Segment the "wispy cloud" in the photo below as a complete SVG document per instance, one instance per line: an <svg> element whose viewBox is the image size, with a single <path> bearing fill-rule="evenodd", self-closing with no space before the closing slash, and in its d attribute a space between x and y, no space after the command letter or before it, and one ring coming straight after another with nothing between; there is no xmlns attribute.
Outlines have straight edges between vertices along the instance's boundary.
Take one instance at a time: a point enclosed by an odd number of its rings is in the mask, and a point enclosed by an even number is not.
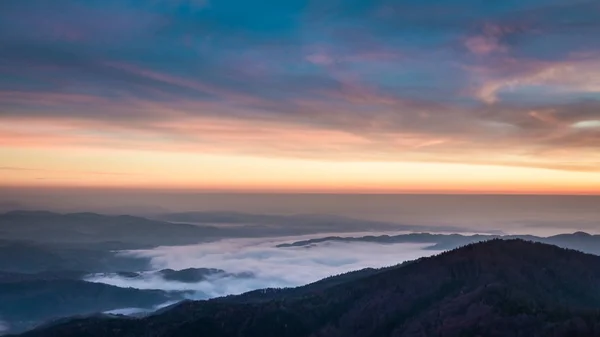
<svg viewBox="0 0 600 337"><path fill-rule="evenodd" d="M453 6L412 1L342 2L329 0L302 6L296 2L251 4L241 1L89 1L60 0L49 5L42 0L10 1L0 3L0 143L3 147L140 149L171 152L244 154L326 160L356 160L446 162L538 167L562 170L598 171L598 128L571 127L600 120L597 110L600 85L598 4L594 1L542 1L497 5L471 0L461 0Z"/></svg>

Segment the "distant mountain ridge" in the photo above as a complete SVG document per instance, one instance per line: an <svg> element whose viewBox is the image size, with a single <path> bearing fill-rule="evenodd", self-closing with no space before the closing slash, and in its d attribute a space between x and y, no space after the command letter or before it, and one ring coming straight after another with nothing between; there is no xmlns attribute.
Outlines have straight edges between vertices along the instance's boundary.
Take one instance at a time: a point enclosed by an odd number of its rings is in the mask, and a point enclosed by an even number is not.
<svg viewBox="0 0 600 337"><path fill-rule="evenodd" d="M343 216L323 214L260 214L220 211L208 211L196 212L192 211L157 215L153 218L161 220L177 222L205 224L246 224L250 230L243 232L245 236L272 235L274 230L279 228L279 233L288 235L299 234L309 234L328 232L387 231L392 230L400 231L404 230L408 231L421 230L435 232L467 232L472 231L467 228L452 226L423 226L352 218Z"/></svg>
<svg viewBox="0 0 600 337"><path fill-rule="evenodd" d="M97 248L115 250L149 248L161 245L181 245L192 244L221 238L279 236L340 232L338 233L376 230L380 231L401 230L424 230L434 232L444 231L465 232L469 229L454 227L406 225L328 215L279 215L226 212L191 212L156 215L153 219L128 215L106 215L88 212L74 213L59 213L47 211L21 211L17 210L0 214L0 240L25 241L43 243L84 245L88 248Z"/></svg>
<svg viewBox="0 0 600 337"><path fill-rule="evenodd" d="M115 216L92 213L74 213L64 214L45 211L12 211L0 215L0 239L9 240L29 241L47 243L84 245L112 249L124 249L147 248L163 245L178 245L198 243L219 235L221 231L215 227L173 223L126 215Z"/></svg>
<svg viewBox="0 0 600 337"><path fill-rule="evenodd" d="M79 270L89 272L114 272L124 270L134 270L138 271L147 269L151 266L148 258L126 256L115 252L103 245L95 245L75 244L42 243L26 241L20 241L0 240L0 271L20 273L35 273L71 270Z"/></svg>
<svg viewBox="0 0 600 337"><path fill-rule="evenodd" d="M448 337L502 337L506 336L523 337L583 337L600 335L600 257L541 243L495 239L489 241L472 244L429 258L423 258L404 265L378 271L368 270L362 275L340 275L343 279L302 291L273 297L270 291L254 292L253 296L243 295L198 302L186 301L166 309L155 315L138 319L88 318L72 320L25 333L23 337L109 337L147 336L152 337L186 337L190 336L241 337L418 337L425 336Z"/></svg>
<svg viewBox="0 0 600 337"><path fill-rule="evenodd" d="M448 250L469 244L494 239L519 239L550 244L565 248L573 249L592 254L600 255L600 235L593 235L583 232L576 232L571 234L562 234L546 237L542 237L531 235L490 235L478 234L474 235L448 234L417 233L394 235L373 235L358 237L352 237L332 236L299 241L276 245L280 248L299 247L305 247L309 248L313 245L330 242L365 242L382 244L411 243L431 244L424 249L439 250Z"/></svg>

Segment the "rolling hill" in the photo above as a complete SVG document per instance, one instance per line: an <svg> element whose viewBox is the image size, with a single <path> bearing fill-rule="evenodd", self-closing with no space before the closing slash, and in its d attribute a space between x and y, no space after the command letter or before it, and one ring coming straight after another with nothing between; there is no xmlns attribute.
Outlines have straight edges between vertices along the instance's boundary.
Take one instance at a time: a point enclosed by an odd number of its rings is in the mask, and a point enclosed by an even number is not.
<svg viewBox="0 0 600 337"><path fill-rule="evenodd" d="M139 308L151 310L156 306L167 302L179 300L183 298L181 293L170 293L160 290L142 290L130 288L121 288L105 284L93 283L75 279L76 275L68 273L62 274L55 273L51 274L46 273L37 275L25 274L21 275L4 273L2 282L0 282L0 320L4 321L13 332L23 331L34 327L47 321L68 316L82 315L125 308Z"/></svg>
<svg viewBox="0 0 600 337"><path fill-rule="evenodd" d="M528 337L547 336L600 336L600 257L541 243L534 243L521 240L495 240L465 246L433 257L420 259L400 266L351 275L344 275L331 279L320 286L310 285L276 296L277 290L255 292L253 296L243 295L198 302L187 301L152 316L140 319L126 319L94 317L73 320L26 333L25 337L61 336L66 337L142 336L165 337L203 336L220 337L236 336L251 337L289 337L328 336L332 337L429 336L449 337L502 336Z"/></svg>

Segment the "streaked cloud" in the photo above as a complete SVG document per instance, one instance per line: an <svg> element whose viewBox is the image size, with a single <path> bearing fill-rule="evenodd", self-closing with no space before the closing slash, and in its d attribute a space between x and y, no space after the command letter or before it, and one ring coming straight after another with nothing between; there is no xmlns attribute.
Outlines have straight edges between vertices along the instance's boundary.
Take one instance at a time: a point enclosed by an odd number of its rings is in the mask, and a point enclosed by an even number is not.
<svg viewBox="0 0 600 337"><path fill-rule="evenodd" d="M600 129L592 126L600 117L600 47L598 43L600 6L594 1L568 1L564 0L490 3L462 0L452 5L425 1L268 1L254 4L235 0L215 1L140 1L6 0L0 4L0 146L11 149L59 151L86 148L104 150L158 151L167 153L214 154L337 162L350 161L452 163L540 168L563 171L599 172ZM1 163L6 167L19 165L11 161ZM97 171L112 172L109 166Z"/></svg>

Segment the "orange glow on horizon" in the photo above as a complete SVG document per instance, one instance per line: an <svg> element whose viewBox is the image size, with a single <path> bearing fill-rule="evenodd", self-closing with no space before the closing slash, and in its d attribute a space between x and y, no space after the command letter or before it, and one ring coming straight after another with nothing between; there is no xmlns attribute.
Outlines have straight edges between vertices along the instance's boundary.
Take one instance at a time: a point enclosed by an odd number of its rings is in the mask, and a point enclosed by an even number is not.
<svg viewBox="0 0 600 337"><path fill-rule="evenodd" d="M351 132L305 127L278 121L262 120L247 122L232 119L204 117L184 120L165 120L147 125L139 130L117 125L106 125L84 120L6 119L7 123L0 125L0 187L37 187L169 189L197 191L291 193L412 193L505 194L600 194L600 154L584 148L555 148L533 156L513 143L499 143L495 152L458 138L436 138L426 134L410 133L358 135Z"/></svg>
<svg viewBox="0 0 600 337"><path fill-rule="evenodd" d="M49 151L45 149L0 149L0 154L3 159L0 175L3 187L44 188L85 188L150 189L209 192L321 193L384 193L517 194L600 194L600 173L567 171L537 168L484 165L423 162L328 161L250 156L155 152L145 151L85 149L76 148L66 151Z"/></svg>

